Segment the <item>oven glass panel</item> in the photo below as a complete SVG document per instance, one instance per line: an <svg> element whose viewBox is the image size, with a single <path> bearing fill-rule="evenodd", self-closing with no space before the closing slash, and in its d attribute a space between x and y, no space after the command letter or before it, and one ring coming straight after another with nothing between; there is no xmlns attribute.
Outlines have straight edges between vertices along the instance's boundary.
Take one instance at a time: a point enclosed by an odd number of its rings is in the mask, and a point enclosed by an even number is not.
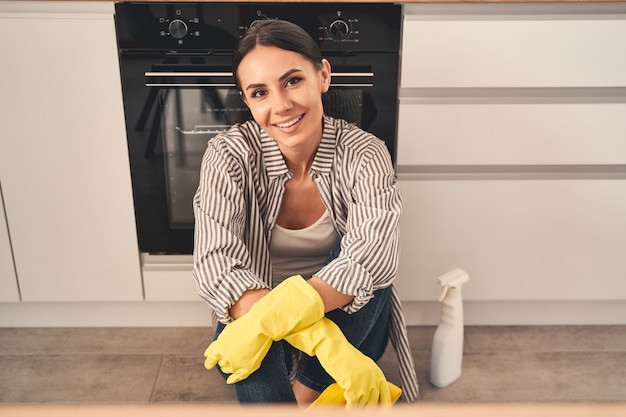
<svg viewBox="0 0 626 417"><path fill-rule="evenodd" d="M238 91L234 88L207 87L201 88L166 88L160 87L159 93L163 155L166 178L166 187L169 222L169 228L193 228L194 218L191 202L199 182L201 161L209 139L239 122L243 122L251 118L250 112L240 98ZM375 118L375 109L365 89L335 87L323 96L325 113L365 127ZM155 150L146 149L148 155Z"/></svg>
<svg viewBox="0 0 626 417"><path fill-rule="evenodd" d="M249 111L240 98L236 88L227 88L210 87L200 89L178 88L162 89L160 94L163 146L170 228L192 228L194 219L191 202L199 182L201 161L209 139L238 122L242 122L250 118Z"/></svg>

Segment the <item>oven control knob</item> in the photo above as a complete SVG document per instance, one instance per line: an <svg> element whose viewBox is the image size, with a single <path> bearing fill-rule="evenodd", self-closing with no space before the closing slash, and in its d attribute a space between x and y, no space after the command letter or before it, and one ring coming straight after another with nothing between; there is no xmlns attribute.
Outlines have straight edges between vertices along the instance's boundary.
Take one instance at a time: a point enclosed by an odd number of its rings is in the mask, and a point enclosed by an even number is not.
<svg viewBox="0 0 626 417"><path fill-rule="evenodd" d="M347 38L350 34L350 25L344 20L339 19L334 21L330 24L328 28L329 36L334 40L343 40Z"/></svg>
<svg viewBox="0 0 626 417"><path fill-rule="evenodd" d="M177 38L175 39L180 39L182 38L187 34L188 30L186 23L179 19L175 19L170 22L169 27L169 31L172 37Z"/></svg>

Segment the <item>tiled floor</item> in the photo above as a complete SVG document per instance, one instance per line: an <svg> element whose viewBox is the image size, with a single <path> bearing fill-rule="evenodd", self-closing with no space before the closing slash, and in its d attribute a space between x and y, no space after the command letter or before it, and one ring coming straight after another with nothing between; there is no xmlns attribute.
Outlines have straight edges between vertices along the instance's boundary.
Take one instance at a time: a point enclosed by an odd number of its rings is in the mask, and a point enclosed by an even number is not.
<svg viewBox="0 0 626 417"><path fill-rule="evenodd" d="M235 402L234 394L215 370L207 371L203 368L203 352L212 335L212 329L192 328L84 328L66 329L44 328L2 328L0 332L0 403L70 403ZM423 402L579 401L626 401L626 326L490 327L469 327L465 330L466 338L462 378L446 388L438 389L428 383L430 349L435 327L413 327L409 328ZM394 351L389 349L379 363L391 381L398 382Z"/></svg>

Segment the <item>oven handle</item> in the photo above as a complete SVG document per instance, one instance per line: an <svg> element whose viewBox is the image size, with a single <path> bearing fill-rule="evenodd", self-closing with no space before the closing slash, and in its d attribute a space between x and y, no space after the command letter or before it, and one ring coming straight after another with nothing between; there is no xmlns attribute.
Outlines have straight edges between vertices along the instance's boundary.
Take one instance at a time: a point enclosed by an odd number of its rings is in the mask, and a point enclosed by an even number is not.
<svg viewBox="0 0 626 417"><path fill-rule="evenodd" d="M339 72L337 73L331 73L331 80L336 78L337 82L331 81L331 86L336 87L357 87L361 88L374 86L374 72ZM227 78L232 79L233 75L232 72L145 72L146 79L166 77L200 77ZM231 82L193 83L146 81L145 87L165 87L169 88L178 87L226 87L231 88L235 87L235 83ZM354 78L359 80L352 81L347 78Z"/></svg>

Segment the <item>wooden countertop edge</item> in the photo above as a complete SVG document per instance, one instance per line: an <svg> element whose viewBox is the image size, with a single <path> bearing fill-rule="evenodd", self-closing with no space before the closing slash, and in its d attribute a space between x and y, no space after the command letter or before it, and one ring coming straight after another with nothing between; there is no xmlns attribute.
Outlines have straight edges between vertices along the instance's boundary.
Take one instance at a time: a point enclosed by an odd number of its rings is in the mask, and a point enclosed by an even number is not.
<svg viewBox="0 0 626 417"><path fill-rule="evenodd" d="M187 403L88 405L0 405L0 416L23 417L74 417L78 416L101 417L148 417L205 417L209 415L220 415L234 417L242 416L275 417L291 417L302 415L309 417L326 417L334 415L349 417L415 417L497 417L586 417L591 416L614 417L624 417L626 410L626 402L593 402L549 403L459 403L449 404L437 403L400 404L390 409L369 409L347 410L340 408L328 408L305 411L293 406L241 406L230 403Z"/></svg>
<svg viewBox="0 0 626 417"><path fill-rule="evenodd" d="M520 0L427 0L405 0L401 1L383 0L266 0L266 2L283 3L312 2L345 3L395 3L402 4L425 3L624 3L626 0ZM25 1L62 2L133 2L139 1L144 2L160 3L165 2L169 3L184 2L229 2L233 3L248 2L255 2L260 3L265 1L243 0L217 0L213 1L201 0L22 0Z"/></svg>

